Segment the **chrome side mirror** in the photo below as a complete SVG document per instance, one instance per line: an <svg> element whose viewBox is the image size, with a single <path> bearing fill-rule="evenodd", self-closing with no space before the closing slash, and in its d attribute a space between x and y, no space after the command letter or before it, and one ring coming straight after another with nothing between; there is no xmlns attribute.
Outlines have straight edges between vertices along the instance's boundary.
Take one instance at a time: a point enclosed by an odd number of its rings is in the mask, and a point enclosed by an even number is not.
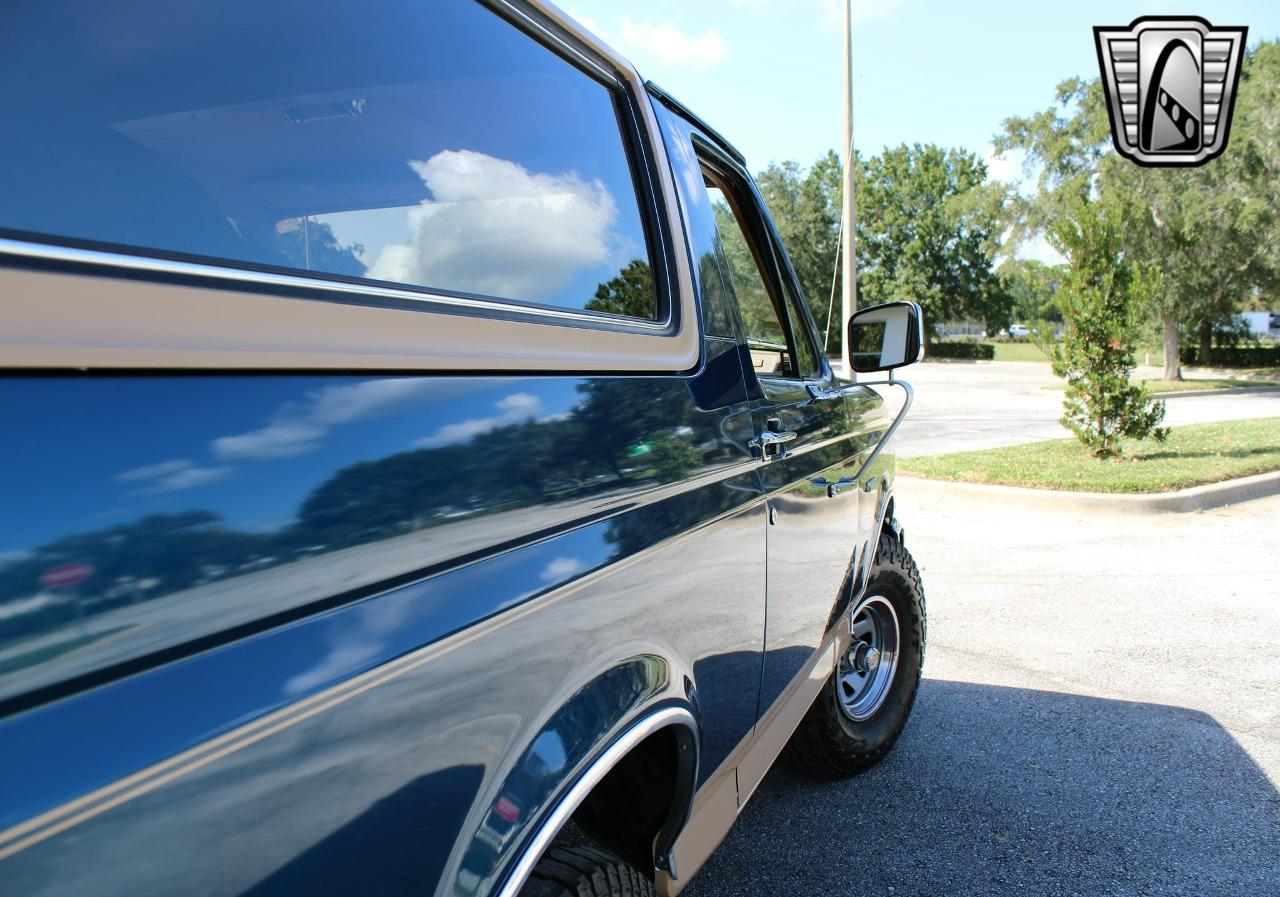
<svg viewBox="0 0 1280 897"><path fill-rule="evenodd" d="M850 317L847 335L850 361L854 371L861 373L890 370L912 364L921 359L923 350L923 316L918 303L901 301L883 304L859 310Z"/></svg>

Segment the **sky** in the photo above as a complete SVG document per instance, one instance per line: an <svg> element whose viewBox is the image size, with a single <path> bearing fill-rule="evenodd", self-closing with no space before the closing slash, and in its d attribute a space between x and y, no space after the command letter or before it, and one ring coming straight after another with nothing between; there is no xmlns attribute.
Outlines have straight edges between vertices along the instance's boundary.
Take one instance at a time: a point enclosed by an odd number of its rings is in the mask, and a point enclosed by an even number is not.
<svg viewBox="0 0 1280 897"><path fill-rule="evenodd" d="M1006 180L1020 178L1020 160L990 158L991 141L1007 117L1038 112L1051 104L1056 83L1072 76L1099 76L1092 26L1126 26L1139 15L1199 15L1215 25L1247 25L1249 45L1280 36L1280 2L1203 2L1195 4L1149 2L948 2L944 0L854 0L854 144L865 157L887 146L917 142L964 147L990 160L991 176ZM781 159L807 164L843 142L842 0L649 0L644 4L619 0L562 0L562 7L630 59L643 76L658 83L718 129L745 154L753 172Z"/></svg>

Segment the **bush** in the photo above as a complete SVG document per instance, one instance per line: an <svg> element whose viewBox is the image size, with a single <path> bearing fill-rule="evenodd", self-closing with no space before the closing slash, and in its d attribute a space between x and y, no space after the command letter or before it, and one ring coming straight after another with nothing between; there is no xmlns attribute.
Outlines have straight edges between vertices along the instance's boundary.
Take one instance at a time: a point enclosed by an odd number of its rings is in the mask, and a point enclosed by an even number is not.
<svg viewBox="0 0 1280 897"><path fill-rule="evenodd" d="M926 358L962 359L967 360L993 360L995 355L995 348L993 344L967 340L962 341L938 342L926 348Z"/></svg>
<svg viewBox="0 0 1280 897"><path fill-rule="evenodd" d="M1182 364L1224 367L1238 367L1242 368L1280 366L1280 346L1260 346L1214 347L1205 361L1200 359L1199 347L1189 346L1181 349L1180 354Z"/></svg>
<svg viewBox="0 0 1280 897"><path fill-rule="evenodd" d="M1131 382L1141 309L1149 305L1161 286L1157 269L1141 269L1126 259L1121 247L1122 224L1102 210L1101 203L1080 197L1069 212L1058 217L1050 227L1051 244L1069 259L1069 269L1055 297L1066 322L1060 349L1055 349L1054 372L1067 379L1062 423L1101 459L1120 455L1121 438L1165 440L1168 431L1159 426L1166 410L1162 402L1152 402L1143 386Z"/></svg>

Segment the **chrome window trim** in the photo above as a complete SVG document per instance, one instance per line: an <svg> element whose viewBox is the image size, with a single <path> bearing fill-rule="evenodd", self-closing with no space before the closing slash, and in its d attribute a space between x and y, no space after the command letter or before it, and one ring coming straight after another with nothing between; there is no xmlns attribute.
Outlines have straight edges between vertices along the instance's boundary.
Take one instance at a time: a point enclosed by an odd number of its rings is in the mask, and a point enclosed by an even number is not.
<svg viewBox="0 0 1280 897"><path fill-rule="evenodd" d="M254 285L320 294L338 294L358 299L383 299L565 321L575 321L593 325L608 325L641 331L660 332L668 330L669 320L650 320L613 315L605 313L522 303L497 297L474 297L438 292L425 287L418 289L385 285L370 281L355 282L326 278L323 272L288 274L241 267L230 259L225 264L186 261L124 252L91 249L0 237L0 255L78 265Z"/></svg>
<svg viewBox="0 0 1280 897"><path fill-rule="evenodd" d="M698 728L692 713L684 707L668 706L643 718L629 728L587 767L540 825L535 833L522 848L520 857L506 877L496 897L516 897L538 861L564 825L593 789L627 754L650 735L668 726L683 725L696 736Z"/></svg>
<svg viewBox="0 0 1280 897"><path fill-rule="evenodd" d="M701 353L700 322L675 186L663 152L664 144L643 80L629 62L552 5L540 0L486 0L491 12L508 17L532 39L621 89L631 102L637 155L636 200L655 226L649 256L666 268L665 318L655 321L485 297L468 297L414 288L263 271L228 263L189 261L9 238L0 239L0 370L90 368L126 369L422 371L515 371L681 373L697 368ZM46 271L48 266L65 266L67 271Z"/></svg>
<svg viewBox="0 0 1280 897"><path fill-rule="evenodd" d="M552 4L533 2L521 3L517 0L480 0L485 4L513 19L527 31L535 31L544 44L553 44L562 56L569 56L607 82L616 87L625 88L625 83L618 70L625 71L629 64L588 32L580 28L574 20ZM555 30L547 27L548 21L571 34L605 60L605 64L569 41L564 40ZM531 7L541 14L541 18L529 14L525 6Z"/></svg>

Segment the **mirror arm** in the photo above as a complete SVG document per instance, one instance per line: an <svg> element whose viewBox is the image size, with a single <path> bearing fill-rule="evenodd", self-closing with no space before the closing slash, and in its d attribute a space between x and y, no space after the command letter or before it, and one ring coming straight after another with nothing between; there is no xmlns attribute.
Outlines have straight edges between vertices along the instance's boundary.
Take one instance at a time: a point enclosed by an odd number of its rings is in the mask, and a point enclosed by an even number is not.
<svg viewBox="0 0 1280 897"><path fill-rule="evenodd" d="M888 428L871 453L852 478L856 482L860 482L862 477L882 451L905 418L913 403L914 397L914 390L908 382L896 379L891 369L886 380L857 383L858 386L892 385L901 387L905 394L905 400L903 405Z"/></svg>

